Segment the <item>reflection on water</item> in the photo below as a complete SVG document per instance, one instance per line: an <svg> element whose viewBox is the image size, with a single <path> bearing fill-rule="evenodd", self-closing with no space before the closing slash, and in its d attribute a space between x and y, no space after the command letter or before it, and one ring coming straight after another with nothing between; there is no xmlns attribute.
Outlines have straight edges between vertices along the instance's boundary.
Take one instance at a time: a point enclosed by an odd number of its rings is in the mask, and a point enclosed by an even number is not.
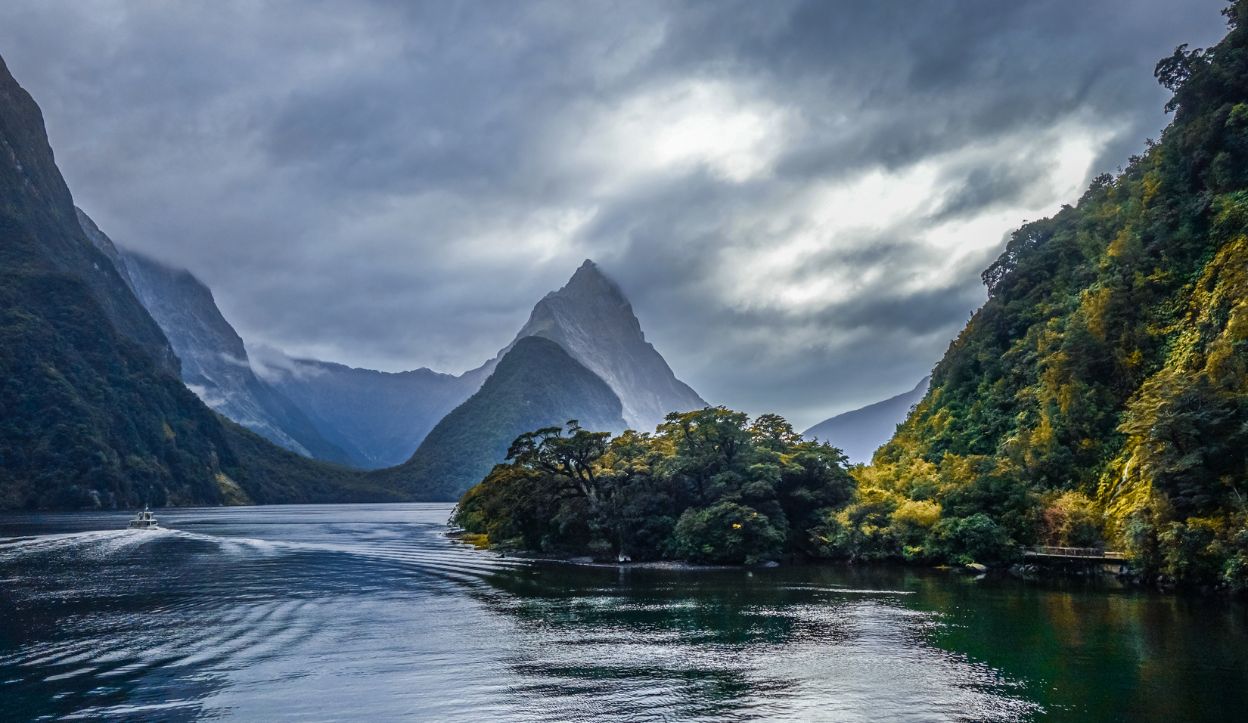
<svg viewBox="0 0 1248 723"><path fill-rule="evenodd" d="M1237 720L1248 705L1248 614L1230 601L1141 594L1091 582L1038 583L929 570L819 566L745 570L667 570L528 563L469 548L444 538L448 505L358 505L161 511L162 532L124 530L127 514L6 515L0 521L0 720L70 719L161 720L228 718L239 720L756 720Z"/></svg>

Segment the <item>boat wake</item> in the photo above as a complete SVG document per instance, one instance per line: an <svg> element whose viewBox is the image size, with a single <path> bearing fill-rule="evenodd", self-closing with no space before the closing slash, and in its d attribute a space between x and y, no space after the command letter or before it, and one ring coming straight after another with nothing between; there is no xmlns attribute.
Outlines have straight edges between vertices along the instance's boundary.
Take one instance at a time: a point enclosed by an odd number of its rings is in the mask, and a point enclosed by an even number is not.
<svg viewBox="0 0 1248 723"><path fill-rule="evenodd" d="M168 534L172 531L158 529L144 530L121 529L7 538L0 538L0 561L11 560L21 556L76 551L93 556L107 555L138 545L154 541L159 535Z"/></svg>

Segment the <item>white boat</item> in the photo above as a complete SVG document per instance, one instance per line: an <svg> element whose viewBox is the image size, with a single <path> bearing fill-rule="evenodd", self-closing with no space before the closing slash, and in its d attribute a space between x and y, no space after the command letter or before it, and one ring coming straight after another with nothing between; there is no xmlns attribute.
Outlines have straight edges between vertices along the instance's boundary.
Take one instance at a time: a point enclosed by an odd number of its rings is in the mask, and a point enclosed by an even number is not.
<svg viewBox="0 0 1248 723"><path fill-rule="evenodd" d="M156 520L145 505L145 509L129 522L129 528L134 529L159 529Z"/></svg>

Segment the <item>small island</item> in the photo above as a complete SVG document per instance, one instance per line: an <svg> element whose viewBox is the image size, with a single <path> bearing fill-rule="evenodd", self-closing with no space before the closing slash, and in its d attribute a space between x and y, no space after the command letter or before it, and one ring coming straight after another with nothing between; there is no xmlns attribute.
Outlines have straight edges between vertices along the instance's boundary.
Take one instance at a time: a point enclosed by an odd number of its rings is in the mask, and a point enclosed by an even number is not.
<svg viewBox="0 0 1248 723"><path fill-rule="evenodd" d="M613 438L608 433L586 431L574 419L564 427L547 427L518 437L508 450L507 463L496 465L487 477L463 496L451 520L469 535L484 535L491 548L592 558L611 561L678 560L707 564L761 564L789 554L825 555L821 534L830 514L854 499L855 482L846 470L842 453L827 444L804 441L782 417L764 414L751 423L747 415L717 407L669 415L653 434L628 431Z"/></svg>

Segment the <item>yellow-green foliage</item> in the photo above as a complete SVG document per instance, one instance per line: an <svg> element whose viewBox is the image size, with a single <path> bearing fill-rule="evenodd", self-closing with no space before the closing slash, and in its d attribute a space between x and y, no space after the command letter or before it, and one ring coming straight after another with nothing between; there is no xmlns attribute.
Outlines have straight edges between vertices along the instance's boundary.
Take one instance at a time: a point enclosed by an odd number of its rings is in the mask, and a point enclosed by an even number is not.
<svg viewBox="0 0 1248 723"><path fill-rule="evenodd" d="M488 549L490 546L488 535L482 534L469 534L465 533L460 535L456 538L461 542L472 546L476 549Z"/></svg>
<svg viewBox="0 0 1248 723"><path fill-rule="evenodd" d="M1140 570L1192 581L1221 579L1232 586L1248 586L1248 345L1248 32L1236 26L1243 2L1230 11L1231 31L1222 43L1204 54L1181 51L1158 64L1158 78L1174 92L1175 120L1161 138L1116 177L1099 176L1076 206L1018 229L997 261L982 275L990 294L934 371L928 395L869 466L853 471L860 488L855 502L828 521L828 545L849 556L902 556L921 559L982 556L994 535L1009 549L1025 544L1110 545L1129 551Z"/></svg>
<svg viewBox="0 0 1248 723"><path fill-rule="evenodd" d="M221 493L224 504L233 506L242 505L250 505L254 503L242 488L232 479L223 473L218 473L215 478Z"/></svg>
<svg viewBox="0 0 1248 723"><path fill-rule="evenodd" d="M1045 545L1069 547L1086 547L1093 546L1100 542L1103 524L1103 516L1101 511L1093 501L1086 496L1076 491L1052 492L1042 497L1042 508L1038 521L1038 531L1039 541Z"/></svg>

